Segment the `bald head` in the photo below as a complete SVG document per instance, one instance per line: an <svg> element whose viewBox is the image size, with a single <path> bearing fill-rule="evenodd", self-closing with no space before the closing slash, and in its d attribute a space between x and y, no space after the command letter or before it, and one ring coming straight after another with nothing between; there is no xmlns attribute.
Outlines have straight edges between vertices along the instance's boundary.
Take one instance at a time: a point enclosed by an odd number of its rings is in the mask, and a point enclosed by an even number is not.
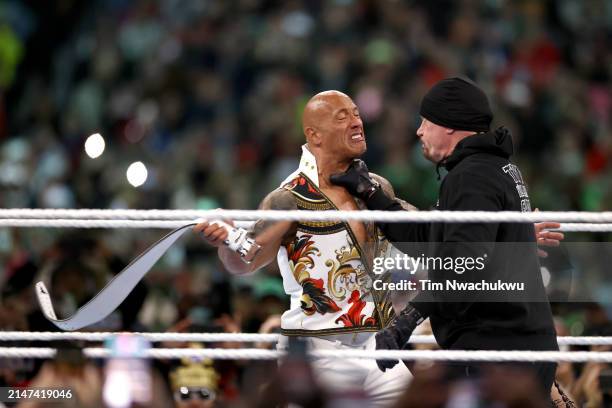
<svg viewBox="0 0 612 408"><path fill-rule="evenodd" d="M347 95L339 91L333 90L329 90L318 93L309 100L304 109L302 121L303 130L306 136L306 129L309 127L315 127L320 124L327 118L331 117L336 106L343 102L345 103L348 101L352 102L351 98Z"/></svg>

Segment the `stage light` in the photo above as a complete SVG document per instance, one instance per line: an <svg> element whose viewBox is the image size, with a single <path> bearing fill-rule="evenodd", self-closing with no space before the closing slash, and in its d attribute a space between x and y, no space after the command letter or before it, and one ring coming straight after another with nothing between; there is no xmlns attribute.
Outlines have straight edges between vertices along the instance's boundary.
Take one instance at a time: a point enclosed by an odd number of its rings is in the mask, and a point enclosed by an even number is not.
<svg viewBox="0 0 612 408"><path fill-rule="evenodd" d="M88 137L86 141L84 146L86 154L91 158L94 159L102 155L105 149L105 141L103 137L99 133L95 133Z"/></svg>
<svg viewBox="0 0 612 408"><path fill-rule="evenodd" d="M135 187L139 187L145 183L147 179L148 173L146 166L140 161L138 161L131 164L128 168L126 174L127 179L130 184Z"/></svg>

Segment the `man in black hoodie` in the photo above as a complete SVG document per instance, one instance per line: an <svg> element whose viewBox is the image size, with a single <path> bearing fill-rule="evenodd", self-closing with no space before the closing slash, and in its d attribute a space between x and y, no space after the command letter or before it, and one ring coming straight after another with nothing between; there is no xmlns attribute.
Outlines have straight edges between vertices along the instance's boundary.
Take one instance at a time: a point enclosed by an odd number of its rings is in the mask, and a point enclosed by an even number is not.
<svg viewBox="0 0 612 408"><path fill-rule="evenodd" d="M511 281L523 283L526 289L521 294L443 290L424 290L399 314L395 324L377 333L377 349L403 349L416 326L429 316L434 334L441 348L451 349L528 350L558 350L551 312L541 276L533 223L390 223L378 225L389 240L398 243L428 243L426 253L442 259L485 258L484 269L465 273L439 266L429 269L429 280L442 283L451 280L475 283L484 280L488 282ZM422 142L424 157L449 171L441 184L438 202L434 209L452 211L531 211L528 193L520 171L509 159L513 152L513 143L508 130L502 127L490 132L492 115L486 95L474 82L461 78L452 78L438 82L424 97L420 109L422 123L416 134ZM402 205L386 195L371 177L363 161L355 160L346 172L332 176L332 182L342 185L365 202L370 210L403 211ZM540 381L544 391L549 393L554 377L556 363L528 364ZM471 376L479 367L465 363L458 371ZM383 360L378 363L382 370L394 366L398 361Z"/></svg>

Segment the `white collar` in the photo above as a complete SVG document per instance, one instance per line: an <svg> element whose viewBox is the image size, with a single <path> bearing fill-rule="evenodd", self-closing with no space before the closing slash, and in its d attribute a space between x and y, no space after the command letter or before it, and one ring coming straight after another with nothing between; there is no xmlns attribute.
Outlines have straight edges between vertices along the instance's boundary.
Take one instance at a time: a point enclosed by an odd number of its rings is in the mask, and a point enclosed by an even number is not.
<svg viewBox="0 0 612 408"><path fill-rule="evenodd" d="M308 149L305 143L302 147L302 154L298 170L304 174L319 188L318 170L317 166L316 159L312 153Z"/></svg>

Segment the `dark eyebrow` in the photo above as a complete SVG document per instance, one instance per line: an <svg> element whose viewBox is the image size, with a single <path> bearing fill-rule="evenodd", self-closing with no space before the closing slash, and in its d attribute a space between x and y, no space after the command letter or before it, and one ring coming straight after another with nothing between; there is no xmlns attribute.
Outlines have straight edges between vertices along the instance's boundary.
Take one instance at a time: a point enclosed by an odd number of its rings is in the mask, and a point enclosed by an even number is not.
<svg viewBox="0 0 612 408"><path fill-rule="evenodd" d="M334 116L336 116L342 113L348 114L348 109L346 108L342 108L340 109L336 112Z"/></svg>

